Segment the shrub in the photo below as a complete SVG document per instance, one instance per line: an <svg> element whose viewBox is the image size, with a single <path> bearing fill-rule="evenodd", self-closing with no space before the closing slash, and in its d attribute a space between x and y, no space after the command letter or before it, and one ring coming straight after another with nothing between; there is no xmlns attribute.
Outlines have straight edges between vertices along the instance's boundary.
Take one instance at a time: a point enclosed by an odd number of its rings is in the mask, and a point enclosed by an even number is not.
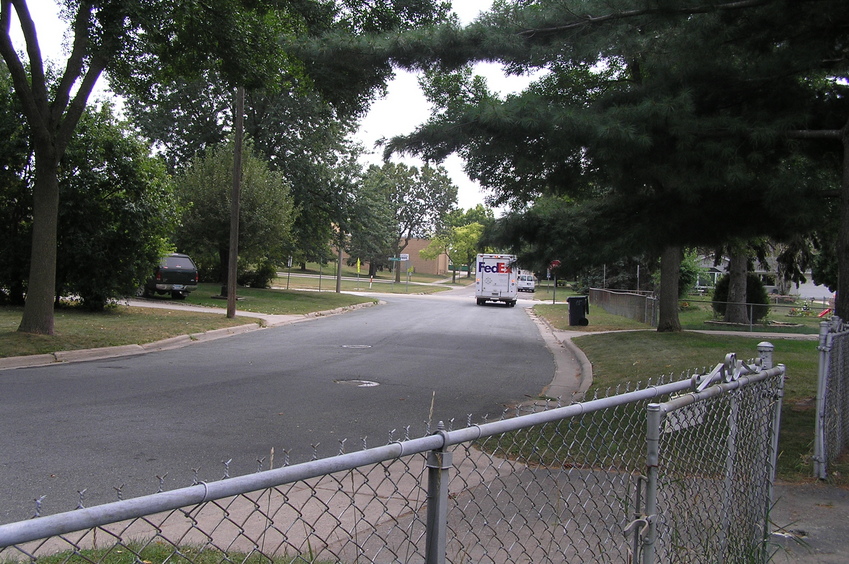
<svg viewBox="0 0 849 564"><path fill-rule="evenodd" d="M760 279L755 273L747 273L746 292L746 304L752 304L751 311L752 323L758 323L765 320L770 310L768 293ZM724 318L728 299L729 276L726 275L718 280L714 290L712 307L716 315Z"/></svg>
<svg viewBox="0 0 849 564"><path fill-rule="evenodd" d="M272 281L277 277L277 270L274 265L269 262L264 262L253 270L249 270L240 274L238 278L239 285L255 288L270 288Z"/></svg>

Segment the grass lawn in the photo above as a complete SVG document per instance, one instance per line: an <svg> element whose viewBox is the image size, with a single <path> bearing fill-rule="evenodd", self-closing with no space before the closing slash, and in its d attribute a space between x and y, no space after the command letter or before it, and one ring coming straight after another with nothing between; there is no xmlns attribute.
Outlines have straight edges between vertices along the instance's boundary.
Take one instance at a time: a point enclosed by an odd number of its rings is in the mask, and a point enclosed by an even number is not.
<svg viewBox="0 0 849 564"><path fill-rule="evenodd" d="M273 289L249 288L239 287L236 292L237 298L236 309L243 311L279 315L304 314L319 311L326 311L341 307L362 303L375 302L374 298L358 296L330 291L323 292ZM228 300L220 298L221 284L201 283L197 290L189 294L188 298L178 303L226 309ZM168 303L175 302L169 297L154 297L153 299ZM329 286L326 290L333 290L336 286Z"/></svg>
<svg viewBox="0 0 849 564"><path fill-rule="evenodd" d="M658 333L649 326L607 313L591 306L586 327L569 327L568 322L568 305L536 305L534 310L556 328L580 331L587 334L573 338L573 342L586 354L593 367L593 389L615 388L619 384L642 382L658 376L710 369L723 361L726 354L734 352L742 361L757 357L757 345L764 338L746 335L746 331L733 335L687 331L679 333ZM812 464L817 376L819 357L816 340L798 340L777 337L769 339L775 347L774 362L786 365L787 371L779 446L778 474L780 479L791 481L812 481ZM849 486L849 456L845 456L838 464L832 465L829 481L838 485ZM693 322L700 329L726 329ZM627 332L599 334L599 331L629 330Z"/></svg>
<svg viewBox="0 0 849 564"><path fill-rule="evenodd" d="M369 278L361 276L358 281L355 274L353 279L343 278L340 288L342 292L367 292L408 294L429 294L452 289L461 286L448 283L429 282L408 280L404 277L401 282L396 283L393 279L377 278L370 282ZM318 278L317 274L307 276L293 273L290 277L285 276L275 279L271 286L281 289L319 291L326 292L335 292L337 279L325 276Z"/></svg>
<svg viewBox="0 0 849 564"><path fill-rule="evenodd" d="M318 264L308 263L305 270L295 267L278 271L278 277L273 286L285 288L288 280L291 289L305 288L310 289L317 289L319 276L322 280L321 284L322 290L334 290L336 278L336 264L332 263L319 268ZM423 285L438 284L437 290L463 286L474 283L474 277L467 277L465 272L457 274L456 281L452 283L452 276L450 272L445 274L437 275L416 272L408 273L402 270L399 285L404 286L409 282L412 291L412 285ZM343 290L367 290L370 280L367 269L362 269L358 274L355 266L344 265L342 269ZM386 270L377 272L372 280L374 291L385 292L384 284L392 284L395 280L395 274ZM427 291L423 288L416 288L416 292ZM349 288L345 285L349 283L354 284ZM316 280L310 281L311 277Z"/></svg>
<svg viewBox="0 0 849 564"><path fill-rule="evenodd" d="M55 311L55 334L51 336L26 334L17 331L23 308L8 306L0 307L0 358L121 345L147 343L170 337L203 332L215 329L258 322L255 318L245 317L228 318L220 313L202 313L129 306L120 304L95 314L78 307L62 307ZM237 310L273 314L300 314L330 310L340 307L374 301L370 298L332 292L305 292L240 288L237 295L244 298L237 303ZM220 293L220 285L203 284L185 300L177 301L165 297L153 299L165 303L200 305L226 309L227 301L211 297Z"/></svg>
<svg viewBox="0 0 849 564"><path fill-rule="evenodd" d="M254 323L255 319L240 317L228 319L223 315L164 310L125 306L121 305L96 314L79 308L61 308L54 313L55 334L50 336L21 333L17 331L21 319L23 307L0 307L0 358L6 357L50 353L62 351L133 344L143 344L174 336L197 333L219 328Z"/></svg>

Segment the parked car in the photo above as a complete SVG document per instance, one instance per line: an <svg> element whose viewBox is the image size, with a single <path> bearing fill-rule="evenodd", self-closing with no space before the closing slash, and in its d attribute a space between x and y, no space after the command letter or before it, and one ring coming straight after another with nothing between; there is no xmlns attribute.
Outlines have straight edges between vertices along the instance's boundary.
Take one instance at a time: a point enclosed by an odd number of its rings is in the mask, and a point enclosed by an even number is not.
<svg viewBox="0 0 849 564"><path fill-rule="evenodd" d="M173 253L162 258L152 277L146 281L139 293L145 297L152 297L156 294L163 295L170 293L171 297L175 299L185 299L189 293L197 289L198 285L198 270L191 258L185 254Z"/></svg>
<svg viewBox="0 0 849 564"><path fill-rule="evenodd" d="M535 292L535 277L532 275L527 275L523 274L518 276L518 290L532 293Z"/></svg>

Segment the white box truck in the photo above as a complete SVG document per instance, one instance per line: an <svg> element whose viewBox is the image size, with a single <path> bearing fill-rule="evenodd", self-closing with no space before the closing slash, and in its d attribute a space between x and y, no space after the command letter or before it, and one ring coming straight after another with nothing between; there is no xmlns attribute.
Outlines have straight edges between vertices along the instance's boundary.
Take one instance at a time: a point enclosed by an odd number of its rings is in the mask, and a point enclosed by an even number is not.
<svg viewBox="0 0 849 564"><path fill-rule="evenodd" d="M484 305L487 301L502 302L511 307L515 306L518 294L516 258L514 255L486 253L477 255L476 264L476 283L475 292L477 305Z"/></svg>

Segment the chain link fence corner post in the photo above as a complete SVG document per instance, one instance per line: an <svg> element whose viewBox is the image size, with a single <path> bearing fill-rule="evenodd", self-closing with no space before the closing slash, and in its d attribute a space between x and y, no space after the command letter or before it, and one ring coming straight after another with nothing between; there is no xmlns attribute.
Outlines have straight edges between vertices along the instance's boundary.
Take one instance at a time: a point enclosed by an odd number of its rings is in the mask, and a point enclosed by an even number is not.
<svg viewBox="0 0 849 564"><path fill-rule="evenodd" d="M647 467L647 478L645 498L645 512L648 523L647 535L642 539L641 556L640 560L635 557L635 562L639 561L642 564L654 564L655 550L655 544L657 540L657 507L659 464L659 447L661 424L663 415L660 404L652 403L647 406L647 433L646 437L647 447L646 463Z"/></svg>
<svg viewBox="0 0 849 564"><path fill-rule="evenodd" d="M446 450L444 440L442 446L428 452L427 461L428 474L427 499L426 564L446 564L447 531L448 488L450 477L450 471L453 461L453 453ZM445 436L445 424L440 420L435 434Z"/></svg>
<svg viewBox="0 0 849 564"><path fill-rule="evenodd" d="M825 432L826 403L830 360L833 337L830 322L820 322L820 328L818 348L819 352L819 360L816 405L815 429L813 461L813 473L815 478L822 479L827 479L827 460Z"/></svg>

